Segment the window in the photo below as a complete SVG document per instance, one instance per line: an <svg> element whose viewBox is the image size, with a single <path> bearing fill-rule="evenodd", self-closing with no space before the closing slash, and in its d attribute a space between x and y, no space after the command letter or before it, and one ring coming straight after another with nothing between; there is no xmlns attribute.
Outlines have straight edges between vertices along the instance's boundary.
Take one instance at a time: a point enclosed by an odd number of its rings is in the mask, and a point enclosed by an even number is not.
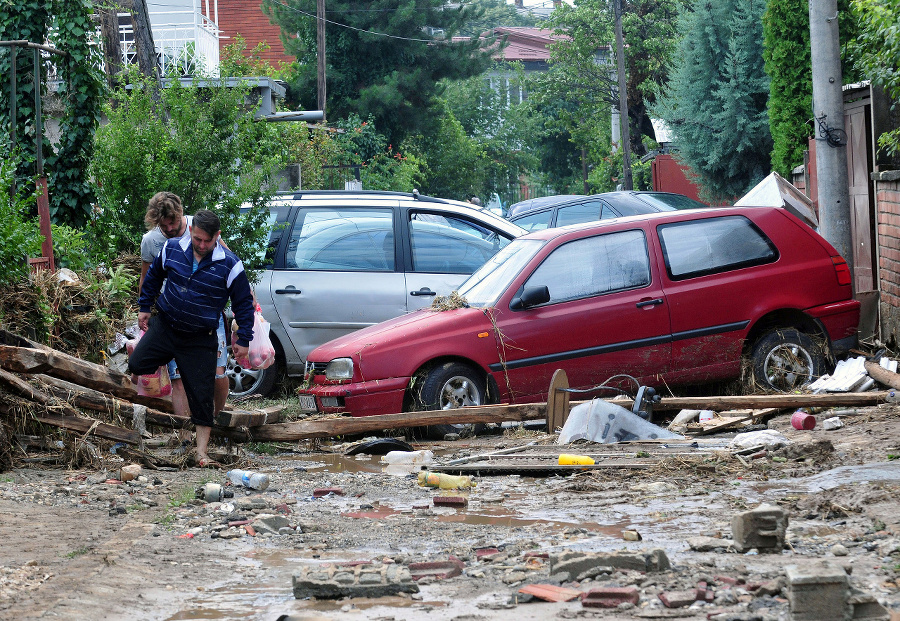
<svg viewBox="0 0 900 621"><path fill-rule="evenodd" d="M658 229L668 273L673 280L678 280L773 262L778 259L778 253L773 243L748 219L742 216L728 216L661 225Z"/></svg>
<svg viewBox="0 0 900 621"><path fill-rule="evenodd" d="M599 201L590 201L583 203L562 207L558 209L556 226L563 226L617 217L617 214L603 203Z"/></svg>
<svg viewBox="0 0 900 621"><path fill-rule="evenodd" d="M649 257L644 233L639 229L580 239L560 246L547 257L529 278L525 286L547 286L551 295L550 303L589 297L615 291L643 287L650 283Z"/></svg>
<svg viewBox="0 0 900 621"><path fill-rule="evenodd" d="M553 214L552 210L545 210L514 219L512 222L530 232L547 229L549 226Z"/></svg>
<svg viewBox="0 0 900 621"><path fill-rule="evenodd" d="M462 218L444 214L420 213L412 213L410 217L410 228L412 255L412 267L415 272L472 274L501 248L509 243L510 239L486 227Z"/></svg>
<svg viewBox="0 0 900 621"><path fill-rule="evenodd" d="M286 256L288 268L311 270L359 271L393 271L395 263L393 224L393 209L316 209L301 210L293 227Z"/></svg>

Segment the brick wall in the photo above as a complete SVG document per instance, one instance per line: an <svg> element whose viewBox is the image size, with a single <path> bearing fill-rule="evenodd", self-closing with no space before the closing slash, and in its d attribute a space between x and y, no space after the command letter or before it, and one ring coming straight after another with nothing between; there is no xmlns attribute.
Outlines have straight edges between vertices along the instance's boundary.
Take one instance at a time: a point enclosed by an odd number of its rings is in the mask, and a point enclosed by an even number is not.
<svg viewBox="0 0 900 621"><path fill-rule="evenodd" d="M292 62L295 58L286 54L280 38L280 28L270 23L268 16L262 12L260 0L218 0L218 25L221 31L220 48L233 43L236 34L240 34L246 41L247 50L252 50L260 41L265 41L271 48L260 56L276 67L279 61Z"/></svg>
<svg viewBox="0 0 900 621"><path fill-rule="evenodd" d="M876 208L878 235L879 261L881 339L893 348L900 344L900 171L889 171L878 173L872 173L876 189Z"/></svg>

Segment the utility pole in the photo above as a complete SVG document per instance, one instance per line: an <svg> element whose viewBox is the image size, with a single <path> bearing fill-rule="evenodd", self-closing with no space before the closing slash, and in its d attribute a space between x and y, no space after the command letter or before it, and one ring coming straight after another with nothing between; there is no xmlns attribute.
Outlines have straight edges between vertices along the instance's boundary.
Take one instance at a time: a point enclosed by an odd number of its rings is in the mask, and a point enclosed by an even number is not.
<svg viewBox="0 0 900 621"><path fill-rule="evenodd" d="M624 56L624 48L622 24L622 0L615 0L615 27L618 82L619 110L621 129L621 139L623 151L623 190L633 190L633 180L631 164L630 134Z"/></svg>
<svg viewBox="0 0 900 621"><path fill-rule="evenodd" d="M326 117L326 59L325 36L325 0L317 0L317 90L317 103L318 107L323 113L323 122Z"/></svg>
<svg viewBox="0 0 900 621"><path fill-rule="evenodd" d="M847 137L844 127L844 118L837 1L833 0L809 0L813 98L813 117L816 145L815 159L818 184L818 196L820 232L835 248L847 262L853 274L853 249L851 232L849 187L846 143Z"/></svg>

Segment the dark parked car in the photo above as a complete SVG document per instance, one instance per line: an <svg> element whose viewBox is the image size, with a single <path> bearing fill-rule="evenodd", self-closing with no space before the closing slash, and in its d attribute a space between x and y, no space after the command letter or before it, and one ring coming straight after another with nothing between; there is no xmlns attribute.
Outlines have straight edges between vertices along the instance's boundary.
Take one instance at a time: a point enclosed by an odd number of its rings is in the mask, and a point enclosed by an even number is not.
<svg viewBox="0 0 900 621"><path fill-rule="evenodd" d="M227 369L232 396L270 393L281 370L290 375L303 375L306 355L315 347L344 334L429 305L436 295L447 295L523 230L498 216L463 202L395 192L349 191L304 191L278 197L270 207L268 256L271 260L254 289L265 319L269 320L277 364L262 370L241 368L230 356Z"/></svg>
<svg viewBox="0 0 900 621"><path fill-rule="evenodd" d="M562 367L574 389L595 387L621 372L657 388L739 378L743 359L750 360L756 381L768 388L788 391L807 384L827 370L834 351L843 352L856 344L860 305L853 297L849 267L827 241L784 209L760 207L670 211L527 234L502 249L459 288L467 303L458 309L438 312L424 309L337 339L312 351L307 358L307 377L313 384L300 393L315 400L318 410L359 416L500 402L521 403L545 400L553 372Z"/></svg>
<svg viewBox="0 0 900 621"><path fill-rule="evenodd" d="M516 216L539 208L546 207L580 198L585 198L585 195L569 194L564 195L556 195L527 199L511 205L507 210L506 217L510 219Z"/></svg>
<svg viewBox="0 0 900 621"><path fill-rule="evenodd" d="M680 194L661 192L619 191L588 196L576 197L546 197L563 200L549 201L543 204L536 204L528 208L506 215L509 219L530 232L545 229L618 217L684 209L708 208L708 206Z"/></svg>

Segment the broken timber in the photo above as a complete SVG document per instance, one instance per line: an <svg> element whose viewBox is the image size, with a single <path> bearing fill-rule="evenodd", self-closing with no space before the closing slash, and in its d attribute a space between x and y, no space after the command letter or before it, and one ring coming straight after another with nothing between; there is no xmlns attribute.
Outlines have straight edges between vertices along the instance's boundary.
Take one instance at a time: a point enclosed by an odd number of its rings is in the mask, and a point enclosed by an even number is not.
<svg viewBox="0 0 900 621"><path fill-rule="evenodd" d="M895 389L900 389L900 374L891 371L882 367L876 362L867 360L864 364L865 370L871 378L880 383Z"/></svg>
<svg viewBox="0 0 900 621"><path fill-rule="evenodd" d="M80 412L64 402L60 402L52 396L34 387L11 373L0 369L0 381L19 395L37 402L45 407L47 411L39 412L32 412L27 409L4 403L0 403L0 409L4 414L19 413L27 414L36 421L84 434L89 432L94 435L119 442L123 442L131 444L138 444L142 441L140 435L137 431L125 429L89 418L83 417Z"/></svg>
<svg viewBox="0 0 900 621"><path fill-rule="evenodd" d="M171 402L163 399L138 395L129 376L101 365L88 362L49 348L37 349L6 345L0 345L0 367L14 372L32 374L44 374L70 381L135 402L150 406L163 411L172 412L173 408Z"/></svg>
<svg viewBox="0 0 900 621"><path fill-rule="evenodd" d="M500 423L510 421L543 420L547 415L546 403L530 403L507 405L490 405L447 410L410 412L375 416L331 418L265 425L251 430L254 441L290 441L378 431L382 430L443 424ZM775 394L767 395L703 397L681 397L663 398L661 404L655 406L654 410L693 409L779 408L852 406L876 405L885 401L886 392L851 393L811 395ZM631 407L631 402L626 400L612 400L611 402L626 408ZM571 402L573 406L582 402Z"/></svg>

